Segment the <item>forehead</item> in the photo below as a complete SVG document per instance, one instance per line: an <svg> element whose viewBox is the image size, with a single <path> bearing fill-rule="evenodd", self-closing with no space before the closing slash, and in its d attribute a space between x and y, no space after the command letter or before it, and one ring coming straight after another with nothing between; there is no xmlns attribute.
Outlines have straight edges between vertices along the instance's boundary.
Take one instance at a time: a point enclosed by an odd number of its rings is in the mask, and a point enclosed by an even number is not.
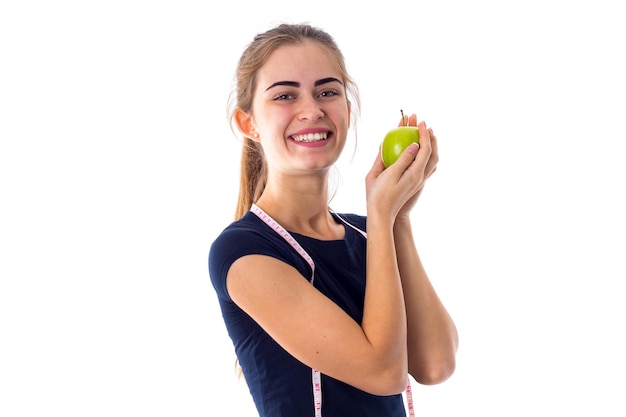
<svg viewBox="0 0 626 417"><path fill-rule="evenodd" d="M262 88L278 81L295 81L300 82L304 85L309 82L332 76L341 80L343 79L337 59L329 49L320 43L312 41L306 41L303 43L281 46L272 53L260 69L258 75L258 86Z"/></svg>

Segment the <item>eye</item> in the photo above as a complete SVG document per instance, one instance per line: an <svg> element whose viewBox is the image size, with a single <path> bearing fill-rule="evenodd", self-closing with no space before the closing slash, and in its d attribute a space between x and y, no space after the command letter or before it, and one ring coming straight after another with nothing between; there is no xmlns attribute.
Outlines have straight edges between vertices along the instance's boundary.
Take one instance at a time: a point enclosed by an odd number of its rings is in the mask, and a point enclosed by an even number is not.
<svg viewBox="0 0 626 417"><path fill-rule="evenodd" d="M273 100L278 101L282 101L294 99L294 95L290 93L289 93L286 92L275 95L273 98Z"/></svg>
<svg viewBox="0 0 626 417"><path fill-rule="evenodd" d="M338 94L340 93L336 90L330 89L329 90L325 90L320 93L319 96L319 97L324 98L329 98L340 95Z"/></svg>

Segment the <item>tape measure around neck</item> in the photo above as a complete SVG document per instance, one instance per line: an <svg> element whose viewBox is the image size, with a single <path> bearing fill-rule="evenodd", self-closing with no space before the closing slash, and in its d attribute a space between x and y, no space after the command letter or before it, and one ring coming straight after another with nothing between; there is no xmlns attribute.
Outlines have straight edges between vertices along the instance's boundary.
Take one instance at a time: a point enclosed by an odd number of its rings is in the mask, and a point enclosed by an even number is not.
<svg viewBox="0 0 626 417"><path fill-rule="evenodd" d="M304 260L308 263L311 268L311 274L310 281L313 285L315 268L314 261L295 239L292 235L270 216L254 203L251 208L251 211L255 214L277 233L293 247Z"/></svg>

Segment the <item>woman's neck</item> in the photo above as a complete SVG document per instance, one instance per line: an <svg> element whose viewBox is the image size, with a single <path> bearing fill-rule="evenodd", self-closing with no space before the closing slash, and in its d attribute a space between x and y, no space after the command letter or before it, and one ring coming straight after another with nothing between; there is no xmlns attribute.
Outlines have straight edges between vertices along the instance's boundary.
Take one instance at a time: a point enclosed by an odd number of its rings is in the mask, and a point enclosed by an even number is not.
<svg viewBox="0 0 626 417"><path fill-rule="evenodd" d="M263 193L256 203L259 207L285 228L286 230L322 240L331 240L342 239L345 231L342 225L337 223L333 216L329 213L327 188L326 184L322 185L309 184L292 187L284 183L279 187L268 182Z"/></svg>

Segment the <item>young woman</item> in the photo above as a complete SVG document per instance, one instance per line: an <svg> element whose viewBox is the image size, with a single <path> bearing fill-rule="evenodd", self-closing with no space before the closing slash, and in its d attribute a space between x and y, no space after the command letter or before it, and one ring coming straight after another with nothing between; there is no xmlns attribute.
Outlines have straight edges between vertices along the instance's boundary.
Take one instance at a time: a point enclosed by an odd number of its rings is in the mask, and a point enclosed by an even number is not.
<svg viewBox="0 0 626 417"><path fill-rule="evenodd" d="M420 143L409 146L397 161L386 170L378 154L366 179L366 215L336 213L329 208L329 172L343 150L349 128L359 106L358 91L346 68L343 57L332 37L322 30L306 25L282 24L256 36L243 53L236 74L236 99L232 112L233 125L244 136L240 194L236 218L214 241L209 252L209 271L238 360L260 416L275 417L323 416L328 417L406 416L402 392L410 387L408 374L421 384L439 384L454 372L457 343L456 327L432 286L416 251L410 214L428 177L435 171L438 159L435 135L423 122L419 123ZM405 121L417 126L414 114Z"/></svg>

